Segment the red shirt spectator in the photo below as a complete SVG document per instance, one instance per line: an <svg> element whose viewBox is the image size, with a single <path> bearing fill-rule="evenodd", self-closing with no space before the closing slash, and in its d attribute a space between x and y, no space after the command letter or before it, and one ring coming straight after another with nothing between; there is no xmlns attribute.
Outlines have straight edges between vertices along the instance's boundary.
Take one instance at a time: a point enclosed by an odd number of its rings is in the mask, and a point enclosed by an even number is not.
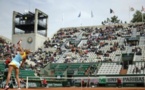
<svg viewBox="0 0 145 90"><path fill-rule="evenodd" d="M47 87L47 80L45 79L42 80L42 85L43 87Z"/></svg>
<svg viewBox="0 0 145 90"><path fill-rule="evenodd" d="M117 81L118 84L121 84L121 79L118 78Z"/></svg>
<svg viewBox="0 0 145 90"><path fill-rule="evenodd" d="M47 84L47 80L45 79L41 82L43 82L43 84Z"/></svg>
<svg viewBox="0 0 145 90"><path fill-rule="evenodd" d="M83 79L81 82L83 87L85 83Z"/></svg>
<svg viewBox="0 0 145 90"><path fill-rule="evenodd" d="M11 59L9 58L7 58L5 62L6 66L7 65L10 63Z"/></svg>
<svg viewBox="0 0 145 90"><path fill-rule="evenodd" d="M117 85L118 87L122 87L121 83L121 79L119 77L117 80Z"/></svg>

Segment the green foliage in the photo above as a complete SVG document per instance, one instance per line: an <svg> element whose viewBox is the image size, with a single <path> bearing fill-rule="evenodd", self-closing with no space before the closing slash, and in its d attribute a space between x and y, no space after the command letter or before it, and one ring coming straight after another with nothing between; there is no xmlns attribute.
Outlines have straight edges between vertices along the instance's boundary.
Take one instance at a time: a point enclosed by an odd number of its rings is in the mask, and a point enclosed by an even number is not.
<svg viewBox="0 0 145 90"><path fill-rule="evenodd" d="M142 22L142 12L138 10L133 14L133 17L131 21L133 23L138 22ZM145 22L145 14L144 12L143 17L144 18L143 22Z"/></svg>
<svg viewBox="0 0 145 90"><path fill-rule="evenodd" d="M113 16L112 18L111 16L111 22L114 23L119 23L120 21L117 16Z"/></svg>
<svg viewBox="0 0 145 90"><path fill-rule="evenodd" d="M108 24L111 23L122 23L122 22L119 18L118 20L118 16L114 16L116 15L113 16L110 18L105 19L107 20L102 21L102 25Z"/></svg>
<svg viewBox="0 0 145 90"><path fill-rule="evenodd" d="M0 43L5 43L6 41L6 40L0 37Z"/></svg>

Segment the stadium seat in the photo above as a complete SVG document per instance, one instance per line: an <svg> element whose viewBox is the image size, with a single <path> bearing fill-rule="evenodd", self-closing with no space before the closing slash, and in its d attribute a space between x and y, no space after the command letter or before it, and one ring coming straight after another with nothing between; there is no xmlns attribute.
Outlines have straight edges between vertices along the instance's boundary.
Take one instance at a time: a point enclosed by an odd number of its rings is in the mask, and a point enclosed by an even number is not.
<svg viewBox="0 0 145 90"><path fill-rule="evenodd" d="M116 63L102 63L102 64L97 74L100 75L107 75L105 74L110 75L119 75L120 71L122 67L121 65L117 65Z"/></svg>

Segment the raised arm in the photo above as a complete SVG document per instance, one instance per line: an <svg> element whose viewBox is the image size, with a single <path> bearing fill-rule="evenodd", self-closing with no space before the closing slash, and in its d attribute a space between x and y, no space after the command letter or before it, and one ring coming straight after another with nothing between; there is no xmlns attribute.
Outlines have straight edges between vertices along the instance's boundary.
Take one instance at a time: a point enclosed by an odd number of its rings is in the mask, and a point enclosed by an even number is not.
<svg viewBox="0 0 145 90"><path fill-rule="evenodd" d="M21 45L22 41L23 40L19 40L17 43L18 51L20 51L20 53L23 53L24 51Z"/></svg>

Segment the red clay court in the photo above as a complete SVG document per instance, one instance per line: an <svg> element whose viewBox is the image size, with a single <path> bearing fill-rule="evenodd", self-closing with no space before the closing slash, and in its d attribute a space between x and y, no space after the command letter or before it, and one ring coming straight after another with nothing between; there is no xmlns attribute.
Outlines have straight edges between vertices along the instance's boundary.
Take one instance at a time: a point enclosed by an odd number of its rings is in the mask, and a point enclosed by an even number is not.
<svg viewBox="0 0 145 90"><path fill-rule="evenodd" d="M20 90L145 90L145 88L135 87L128 87L124 88L126 87L120 88L114 88L116 87L112 88L108 87L109 88L81 88L73 87L69 87L67 88L28 88L30 89L23 88ZM18 90L16 89L8 89L11 90ZM0 90L4 90L5 89L0 89Z"/></svg>

